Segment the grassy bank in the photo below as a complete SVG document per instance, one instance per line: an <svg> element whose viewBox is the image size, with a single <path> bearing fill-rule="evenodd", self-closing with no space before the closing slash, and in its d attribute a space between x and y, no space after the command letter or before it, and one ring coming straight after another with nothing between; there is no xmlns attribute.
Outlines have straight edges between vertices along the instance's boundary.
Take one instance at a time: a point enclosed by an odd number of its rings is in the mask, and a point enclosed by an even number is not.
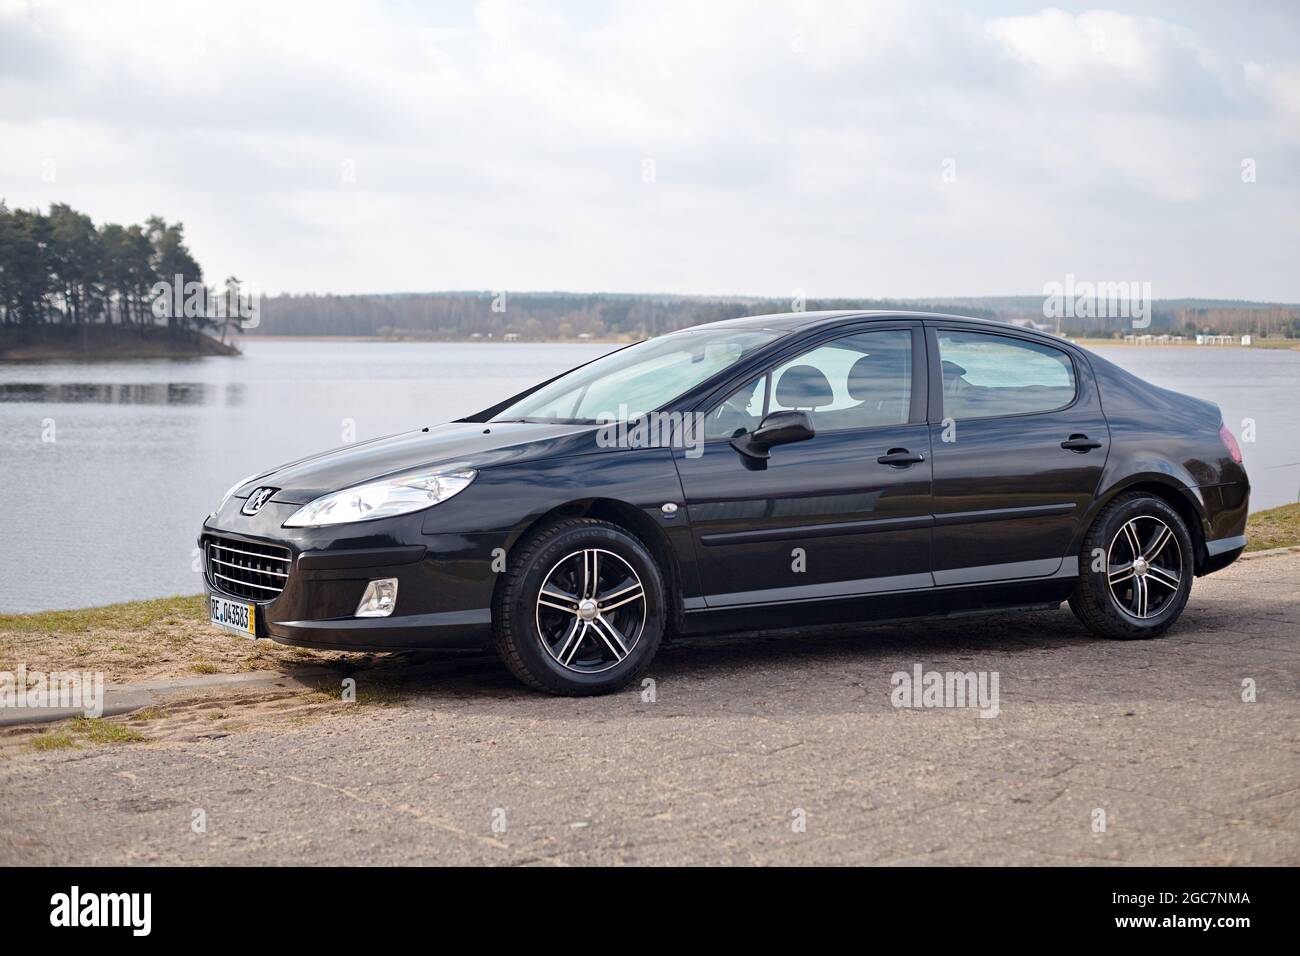
<svg viewBox="0 0 1300 956"><path fill-rule="evenodd" d="M95 608L0 616L0 671L14 672L21 661L29 671L86 670L103 672L108 682L286 668L292 665L328 663L338 660L339 655L285 647L267 640L254 642L223 631L208 624L205 600L201 594L117 604Z"/></svg>
<svg viewBox="0 0 1300 956"><path fill-rule="evenodd" d="M0 326L0 360L21 361L78 360L102 360L239 355L239 349L204 334L155 326L142 328L96 325L79 326L63 325Z"/></svg>
<svg viewBox="0 0 1300 956"><path fill-rule="evenodd" d="M1249 518L1247 532L1248 540L1247 551L1252 552L1274 548L1300 545L1300 502L1256 513Z"/></svg>
<svg viewBox="0 0 1300 956"><path fill-rule="evenodd" d="M333 664L358 664L358 655L290 648L268 641L249 641L209 625L204 597L196 595L124 603L95 608L0 616L0 671L14 672L21 661L31 671L78 670L102 671L109 682ZM1300 545L1300 503L1252 514L1248 525L1249 551Z"/></svg>

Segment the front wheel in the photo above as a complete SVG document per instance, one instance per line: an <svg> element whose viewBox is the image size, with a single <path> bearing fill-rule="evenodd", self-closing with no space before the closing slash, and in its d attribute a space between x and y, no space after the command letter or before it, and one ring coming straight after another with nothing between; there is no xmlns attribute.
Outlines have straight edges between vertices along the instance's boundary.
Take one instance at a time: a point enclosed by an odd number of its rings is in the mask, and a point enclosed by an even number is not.
<svg viewBox="0 0 1300 956"><path fill-rule="evenodd" d="M558 695L579 696L613 692L644 674L662 641L665 623L665 591L662 575L650 553L636 537L608 522L585 518L561 520L538 530L512 552L494 609L495 642L499 655L513 674L530 687Z"/></svg>
<svg viewBox="0 0 1300 956"><path fill-rule="evenodd" d="M1193 539L1180 515L1167 502L1150 495L1135 492L1116 499L1099 515L1086 536L1082 552L1079 583L1069 602L1077 618L1098 636L1117 639L1142 639L1160 636L1178 619L1188 600L1194 571Z"/></svg>

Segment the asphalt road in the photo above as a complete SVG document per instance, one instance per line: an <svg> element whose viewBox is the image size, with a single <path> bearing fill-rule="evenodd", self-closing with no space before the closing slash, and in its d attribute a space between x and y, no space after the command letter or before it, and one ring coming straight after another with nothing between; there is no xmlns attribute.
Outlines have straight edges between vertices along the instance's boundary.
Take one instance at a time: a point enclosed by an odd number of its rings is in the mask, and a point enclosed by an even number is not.
<svg viewBox="0 0 1300 956"><path fill-rule="evenodd" d="M0 762L0 864L220 863L763 864L1298 864L1300 854L1300 553L1242 562L1197 584L1181 626L1161 641L1122 644L1091 639L1067 611L888 627L842 627L788 635L752 634L669 646L652 669L654 701L637 688L609 698L555 700L523 690L497 665L470 666L408 680L406 697L389 706L354 706L292 721L276 718L227 736L12 755ZM998 716L984 719L974 708L897 708L891 704L891 674L923 670L998 673ZM1256 700L1242 701L1244 681L1253 681ZM195 810L202 810L206 832L194 832Z"/></svg>

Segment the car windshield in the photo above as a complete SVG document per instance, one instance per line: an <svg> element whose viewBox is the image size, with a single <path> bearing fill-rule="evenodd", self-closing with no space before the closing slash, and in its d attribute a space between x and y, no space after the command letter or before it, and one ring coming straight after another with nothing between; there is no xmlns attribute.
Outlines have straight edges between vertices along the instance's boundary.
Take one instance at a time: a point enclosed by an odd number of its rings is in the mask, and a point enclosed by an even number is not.
<svg viewBox="0 0 1300 956"><path fill-rule="evenodd" d="M491 420L498 422L511 421L582 424L629 420L664 405L778 336L779 332L750 329L704 329L679 332L641 342L609 354L556 379L503 410Z"/></svg>

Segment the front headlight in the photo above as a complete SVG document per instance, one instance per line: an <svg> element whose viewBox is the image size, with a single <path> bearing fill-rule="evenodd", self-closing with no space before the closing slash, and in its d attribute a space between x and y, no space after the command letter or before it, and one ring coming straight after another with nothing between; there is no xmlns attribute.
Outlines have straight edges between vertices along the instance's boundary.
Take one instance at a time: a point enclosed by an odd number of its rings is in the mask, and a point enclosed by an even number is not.
<svg viewBox="0 0 1300 956"><path fill-rule="evenodd" d="M284 527L316 527L384 518L420 510L444 501L463 490L476 476L475 470L447 473L425 473L395 477L352 487L317 498L299 509L284 523Z"/></svg>

